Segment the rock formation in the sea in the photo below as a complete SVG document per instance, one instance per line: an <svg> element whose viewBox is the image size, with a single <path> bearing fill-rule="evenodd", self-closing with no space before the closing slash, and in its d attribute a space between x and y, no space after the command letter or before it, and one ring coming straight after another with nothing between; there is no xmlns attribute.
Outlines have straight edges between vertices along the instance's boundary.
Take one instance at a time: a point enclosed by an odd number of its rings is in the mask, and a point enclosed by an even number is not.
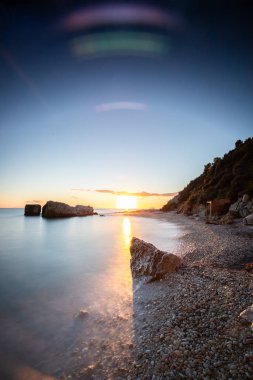
<svg viewBox="0 0 253 380"><path fill-rule="evenodd" d="M39 216L41 212L41 205L39 204L26 204L25 206L24 215L27 216Z"/></svg>
<svg viewBox="0 0 253 380"><path fill-rule="evenodd" d="M155 246L140 239L133 237L131 243L130 250L131 256L131 260L130 264L133 278L137 279L143 277L154 279L159 279L168 273L174 272L174 271L181 266L182 262L181 258L173 254L158 250Z"/></svg>
<svg viewBox="0 0 253 380"><path fill-rule="evenodd" d="M162 211L170 211L174 210L187 215L191 215L219 217L229 212L234 217L240 217L244 218L253 212L253 138L248 138L243 142L239 139L235 144L235 148L226 154L222 158L216 157L213 162L205 165L203 173L198 177L190 182L178 195L163 206Z"/></svg>
<svg viewBox="0 0 253 380"><path fill-rule="evenodd" d="M78 205L74 207L68 205L64 203L51 201L49 201L43 206L42 211L42 216L46 218L56 218L73 217L77 216L81 217L84 216L93 215L94 213L94 209L90 206L86 206Z"/></svg>

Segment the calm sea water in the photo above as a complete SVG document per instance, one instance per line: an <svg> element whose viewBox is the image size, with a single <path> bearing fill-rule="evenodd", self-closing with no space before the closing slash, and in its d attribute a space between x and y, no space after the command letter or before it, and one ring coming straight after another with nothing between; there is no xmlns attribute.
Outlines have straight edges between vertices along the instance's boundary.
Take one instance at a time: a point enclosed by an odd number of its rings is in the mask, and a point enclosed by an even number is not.
<svg viewBox="0 0 253 380"><path fill-rule="evenodd" d="M64 366L71 362L70 354L77 345L92 339L101 339L105 334L112 339L117 339L113 324L108 331L108 321L119 315L127 315L131 319L133 288L129 262L130 258L129 245L132 236L136 236L154 244L161 249L171 251L177 246L179 237L182 232L178 226L164 221L140 217L116 215L107 210L100 210L105 216L93 216L82 218L47 220L40 217L24 217L22 209L0 209L0 345L1 367L4 374L6 362L11 367L19 367L23 365L58 376ZM87 320L83 324L77 323L76 313L84 307L89 313ZM131 323L126 328L130 337Z"/></svg>

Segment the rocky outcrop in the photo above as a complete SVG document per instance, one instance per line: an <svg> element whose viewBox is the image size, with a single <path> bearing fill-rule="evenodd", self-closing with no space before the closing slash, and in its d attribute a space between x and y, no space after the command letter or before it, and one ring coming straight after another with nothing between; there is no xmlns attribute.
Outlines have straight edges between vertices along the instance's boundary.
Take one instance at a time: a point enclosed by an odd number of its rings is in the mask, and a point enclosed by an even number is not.
<svg viewBox="0 0 253 380"><path fill-rule="evenodd" d="M244 218L253 213L253 199L251 200L247 194L243 194L245 195L243 197L238 199L235 203L231 204L229 211L232 212L239 217L243 217Z"/></svg>
<svg viewBox="0 0 253 380"><path fill-rule="evenodd" d="M175 210L179 213L183 213L187 215L193 215L197 214L196 209L201 205L207 206L207 202L213 201L213 211L212 215L223 215L228 212L228 207L232 204L231 211L235 211L234 217L238 217L236 213L238 211L240 217L245 217L253 212L253 145L253 138L248 138L243 142L238 140L235 145L235 148L227 153L222 157L214 157L213 162L205 165L202 173L196 178L191 181L183 190L179 192L177 198L169 200L167 204L163 206L161 210L166 212ZM203 216L205 211L201 211ZM236 200L241 197L239 201Z"/></svg>
<svg viewBox="0 0 253 380"><path fill-rule="evenodd" d="M39 216L41 212L41 205L39 204L26 204L25 206L24 215L27 216Z"/></svg>
<svg viewBox="0 0 253 380"><path fill-rule="evenodd" d="M130 250L131 256L131 260L130 264L133 278L137 279L143 277L154 279L159 279L168 273L174 272L178 268L182 265L182 260L177 256L173 254L158 250L155 246L151 244L137 238L133 237L131 243Z"/></svg>
<svg viewBox="0 0 253 380"><path fill-rule="evenodd" d="M175 196L171 199L170 200L167 205L166 205L160 210L163 211L167 212L176 210L178 206L179 200L179 196L177 195Z"/></svg>
<svg viewBox="0 0 253 380"><path fill-rule="evenodd" d="M82 216L93 215L94 213L94 209L90 206L76 205L74 208L76 212L76 216Z"/></svg>
<svg viewBox="0 0 253 380"><path fill-rule="evenodd" d="M42 210L42 216L46 218L60 218L71 217L80 216L78 217L84 216L93 215L94 211L92 207L88 206L76 205L78 206L73 207L61 202L48 201L43 207Z"/></svg>

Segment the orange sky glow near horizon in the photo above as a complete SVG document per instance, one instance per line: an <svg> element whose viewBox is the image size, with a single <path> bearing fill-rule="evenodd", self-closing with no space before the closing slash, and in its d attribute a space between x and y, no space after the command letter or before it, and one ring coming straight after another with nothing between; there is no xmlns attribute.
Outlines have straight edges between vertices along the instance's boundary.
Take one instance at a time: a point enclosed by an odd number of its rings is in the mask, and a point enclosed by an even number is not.
<svg viewBox="0 0 253 380"><path fill-rule="evenodd" d="M159 209L170 200L173 196L143 196L123 195L119 195L87 191L79 192L68 192L66 193L57 191L43 191L43 195L36 191L34 192L30 190L22 194L12 193L14 194L2 194L0 200L0 208L23 208L28 203L38 203L43 206L48 200L63 202L74 206L78 204L89 205L95 209L104 208L133 210L131 209L149 209L154 208Z"/></svg>

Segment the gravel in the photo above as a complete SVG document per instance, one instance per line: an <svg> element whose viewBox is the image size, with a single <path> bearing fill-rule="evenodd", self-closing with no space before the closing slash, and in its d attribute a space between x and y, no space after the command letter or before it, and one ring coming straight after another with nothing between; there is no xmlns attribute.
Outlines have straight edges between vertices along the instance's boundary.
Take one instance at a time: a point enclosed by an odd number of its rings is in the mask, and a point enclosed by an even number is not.
<svg viewBox="0 0 253 380"><path fill-rule="evenodd" d="M202 221L171 213L151 215L157 218L164 218L170 221L179 223L185 227L185 235L181 238L179 247L173 252L183 257L183 267L163 280L146 284L134 283L132 306L124 316L110 321L102 321L104 330L110 326L112 339L107 341L88 343L77 348L76 355L87 355L88 349L90 361L86 361L86 365L76 363L75 369L61 373L60 379L125 379L129 380L190 379L253 379L253 329L251 324L242 324L239 314L253 303L253 284L251 271L245 271L242 263L253 261L253 230L238 223L231 226L207 225Z"/></svg>

